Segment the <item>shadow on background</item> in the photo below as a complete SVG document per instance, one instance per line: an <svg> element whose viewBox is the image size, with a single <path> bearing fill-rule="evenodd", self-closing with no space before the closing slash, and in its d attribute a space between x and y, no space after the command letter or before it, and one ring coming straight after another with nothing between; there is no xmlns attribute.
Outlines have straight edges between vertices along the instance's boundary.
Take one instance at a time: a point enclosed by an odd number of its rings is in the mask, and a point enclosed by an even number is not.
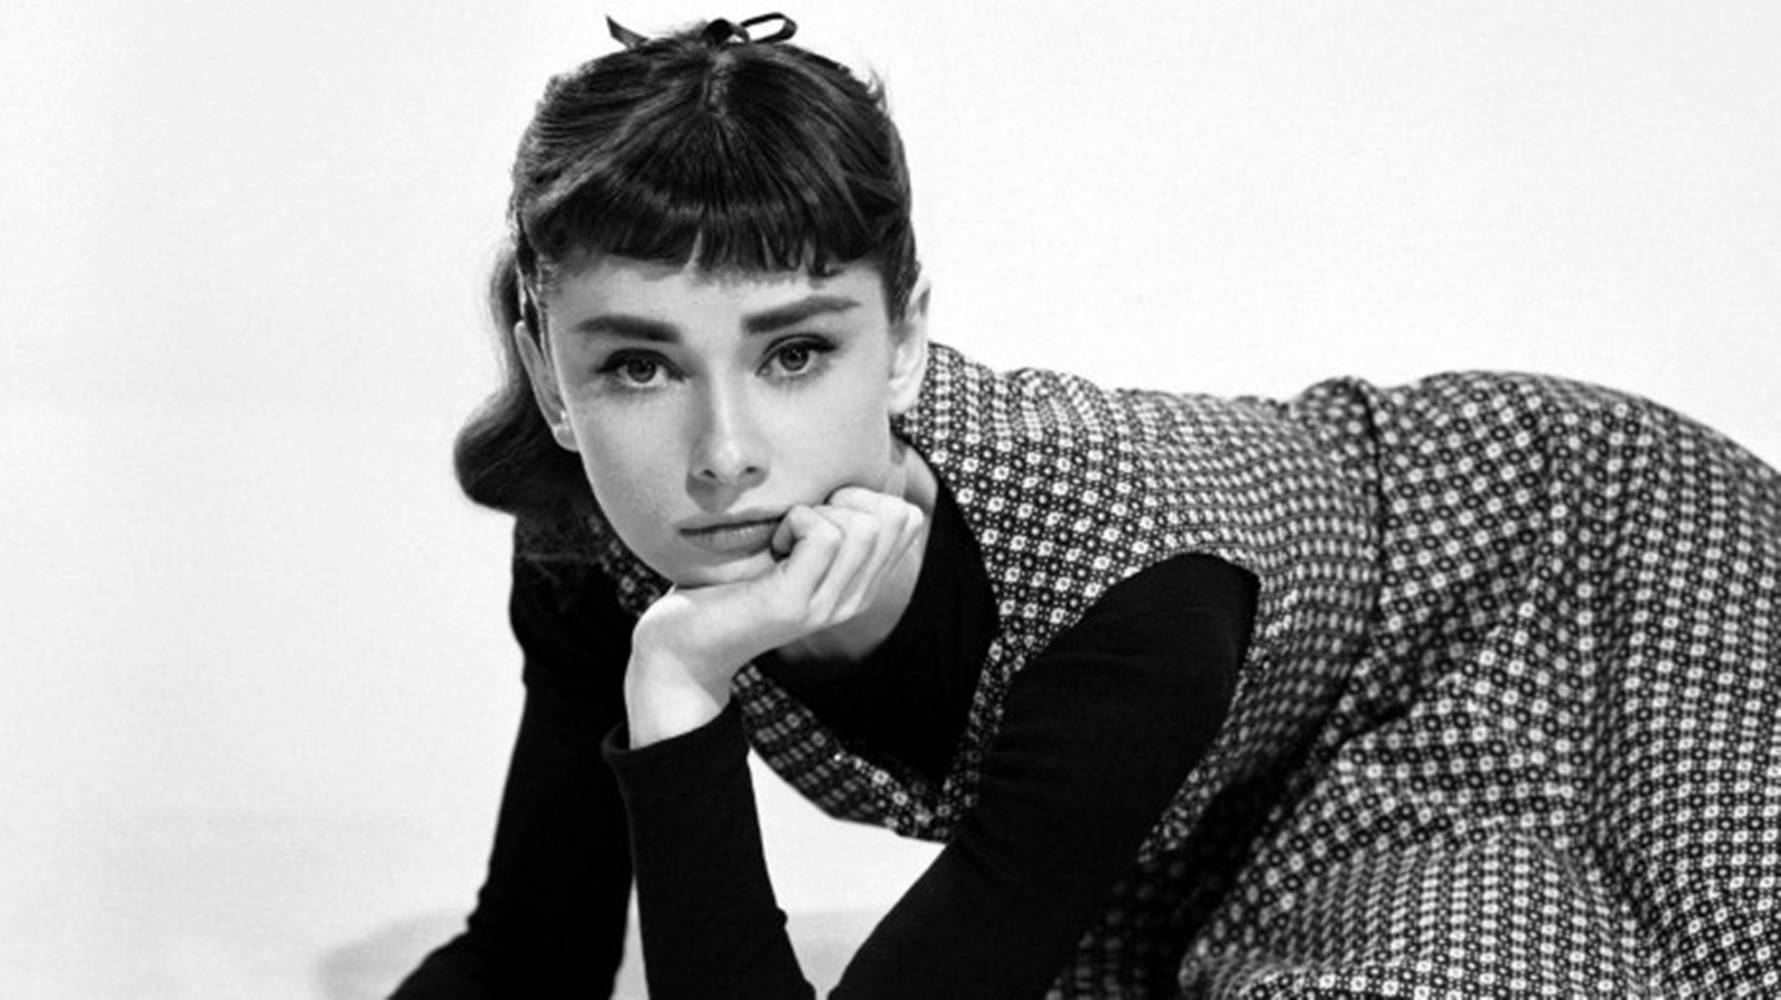
<svg viewBox="0 0 1781 1000"><path fill-rule="evenodd" d="M437 913L391 923L362 938L327 951L316 969L320 1000L384 1000L399 982L426 954L458 933L463 925L463 914ZM795 948L806 977L824 994L838 981L848 960L882 915L872 911L793 914L788 918ZM613 1000L647 1000L633 914L632 930L627 940L625 959L615 983Z"/></svg>
<svg viewBox="0 0 1781 1000"><path fill-rule="evenodd" d="M317 968L320 1000L381 1000L389 995L401 979L429 952L462 930L464 914L460 913L438 913L400 921L385 926L360 939L337 947L324 954Z"/></svg>

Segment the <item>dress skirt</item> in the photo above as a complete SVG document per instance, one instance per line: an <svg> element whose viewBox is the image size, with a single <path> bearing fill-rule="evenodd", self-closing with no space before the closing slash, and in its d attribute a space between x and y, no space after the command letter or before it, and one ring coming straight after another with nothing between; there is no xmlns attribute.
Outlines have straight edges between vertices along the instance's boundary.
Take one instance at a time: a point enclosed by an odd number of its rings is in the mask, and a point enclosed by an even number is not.
<svg viewBox="0 0 1781 1000"><path fill-rule="evenodd" d="M1196 832L1198 857L1230 865L1201 911L1181 914L1188 941L1177 976L1186 997L1781 997L1781 477L1715 432L1643 400L1583 385L1533 377L1451 376L1364 394L1365 407L1324 405L1315 391L1299 412L1327 433L1362 438L1378 491L1379 596L1364 645L1331 712L1309 735L1304 761L1246 812L1240 794ZM1242 819L1245 843L1217 842Z"/></svg>

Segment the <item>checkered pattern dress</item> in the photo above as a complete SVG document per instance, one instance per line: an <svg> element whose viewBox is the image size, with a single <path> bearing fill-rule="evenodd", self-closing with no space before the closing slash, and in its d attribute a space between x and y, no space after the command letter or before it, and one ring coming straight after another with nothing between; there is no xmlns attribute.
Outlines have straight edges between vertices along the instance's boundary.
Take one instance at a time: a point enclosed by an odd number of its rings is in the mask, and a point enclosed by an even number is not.
<svg viewBox="0 0 1781 1000"><path fill-rule="evenodd" d="M922 403L896 427L950 487L982 551L1000 615L963 740L943 781L852 752L803 706L750 666L736 689L754 745L770 765L830 814L944 841L971 805L1005 697L1021 668L1118 581L1174 553L1210 552L1248 569L1261 581L1256 624L1226 726L1156 826L1051 991L1051 997L1781 997L1781 476L1715 433L1647 401L1586 385L1532 376L1453 374L1390 389L1337 379L1283 402L1102 389L1072 376L1031 370L999 375L936 344ZM609 536L603 559L629 605L640 611L662 586Z"/></svg>

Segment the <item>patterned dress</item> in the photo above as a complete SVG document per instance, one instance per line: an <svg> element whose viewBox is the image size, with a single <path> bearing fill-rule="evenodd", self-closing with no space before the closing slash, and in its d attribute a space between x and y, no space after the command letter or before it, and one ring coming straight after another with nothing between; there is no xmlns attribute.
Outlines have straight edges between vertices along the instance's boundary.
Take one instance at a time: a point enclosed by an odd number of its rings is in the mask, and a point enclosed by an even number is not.
<svg viewBox="0 0 1781 1000"><path fill-rule="evenodd" d="M1587 385L1534 376L1454 373L1391 389L1336 379L1283 402L1102 389L1075 377L1037 370L998 374L936 344L921 404L896 426L949 486L981 548L1000 617L963 738L944 781L850 751L804 707L751 666L739 674L737 692L754 747L783 777L831 814L943 841L970 807L1006 694L1022 667L1117 581L1178 552L1211 552L1254 572L1261 584L1255 628L1226 726L1158 823L1052 990L1052 997L1781 997L1781 476L1714 432L1647 401ZM601 560L633 611L646 606L662 585L608 535Z"/></svg>

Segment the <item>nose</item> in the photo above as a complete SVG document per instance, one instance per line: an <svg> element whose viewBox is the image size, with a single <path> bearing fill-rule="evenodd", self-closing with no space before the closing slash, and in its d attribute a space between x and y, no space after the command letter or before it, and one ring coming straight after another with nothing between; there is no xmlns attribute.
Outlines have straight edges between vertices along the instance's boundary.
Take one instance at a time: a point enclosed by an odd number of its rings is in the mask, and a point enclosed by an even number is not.
<svg viewBox="0 0 1781 1000"><path fill-rule="evenodd" d="M696 482L706 486L743 487L753 485L764 477L766 472L765 449L750 414L742 392L730 387L712 386L705 392L692 454L691 475Z"/></svg>

